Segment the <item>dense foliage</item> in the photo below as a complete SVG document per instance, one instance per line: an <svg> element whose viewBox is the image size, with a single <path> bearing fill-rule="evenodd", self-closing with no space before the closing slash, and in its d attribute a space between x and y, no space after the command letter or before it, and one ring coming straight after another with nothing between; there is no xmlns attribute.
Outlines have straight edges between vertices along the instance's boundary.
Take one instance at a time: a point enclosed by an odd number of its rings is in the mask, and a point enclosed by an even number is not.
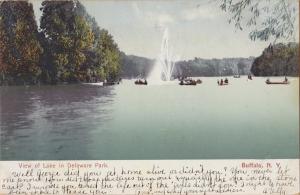
<svg viewBox="0 0 300 195"><path fill-rule="evenodd" d="M41 32L38 32L33 9L32 4L26 1L5 1L0 4L0 60L1 84L35 84L40 82L47 83L72 82L80 82L113 81L118 78L120 70L120 52L117 45L107 30L99 28L94 18L89 15L82 4L77 1L43 1L41 9L42 13L40 24Z"/></svg>
<svg viewBox="0 0 300 195"><path fill-rule="evenodd" d="M298 16L298 1L290 0L224 0L215 0L220 2L220 6L223 11L229 12L231 16L229 22L234 24L236 28L241 30L246 27L250 30L249 37L253 40L257 39L266 41L271 40L275 41L279 39L282 39L295 41L296 34L298 33L296 26L298 25L296 19Z"/></svg>
<svg viewBox="0 0 300 195"><path fill-rule="evenodd" d="M22 84L27 83L34 84L38 82L41 74L40 61L40 57L43 52L43 50L38 40L38 34L37 27L34 16L32 4L25 1L5 1L1 3L0 10L0 73L1 75L0 79L1 83L10 84Z"/></svg>
<svg viewBox="0 0 300 195"><path fill-rule="evenodd" d="M255 59L252 66L251 70L254 75L259 76L298 76L299 70L299 44L297 43L290 43L286 44L280 43L279 44L271 45L263 51L262 55Z"/></svg>

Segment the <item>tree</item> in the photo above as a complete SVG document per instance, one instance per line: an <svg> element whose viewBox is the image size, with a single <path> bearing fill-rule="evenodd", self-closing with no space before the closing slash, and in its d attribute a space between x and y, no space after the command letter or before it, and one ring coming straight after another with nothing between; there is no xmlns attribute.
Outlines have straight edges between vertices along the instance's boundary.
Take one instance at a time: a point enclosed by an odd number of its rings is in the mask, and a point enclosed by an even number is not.
<svg viewBox="0 0 300 195"><path fill-rule="evenodd" d="M103 70L105 78L109 81L113 81L113 80L117 79L118 75L120 71L120 52L117 45L114 41L112 36L108 33L108 31L103 29L100 33L100 37L98 41L96 49L97 49L97 54L99 55L100 63L100 69L101 73Z"/></svg>
<svg viewBox="0 0 300 195"><path fill-rule="evenodd" d="M1 70L3 82L7 82L17 84L33 84L38 82L41 71L39 63L41 54L44 52L38 41L38 33L32 4L26 1L3 1L0 5L0 35L1 43L0 56Z"/></svg>
<svg viewBox="0 0 300 195"><path fill-rule="evenodd" d="M272 38L276 43L276 40L282 38L288 40L294 39L295 35L295 21L298 16L297 11L298 1L294 0L217 0L221 3L220 5L221 9L231 14L229 22L233 22L236 28L242 30L245 26L251 29L251 31L249 35L252 40L256 40L257 39L266 41Z"/></svg>
<svg viewBox="0 0 300 195"><path fill-rule="evenodd" d="M86 81L86 66L82 66L87 60L87 56L86 52L91 49L94 41L94 35L90 26L86 20L85 16L77 6L79 2L75 1L43 1L41 10L44 12L41 19L41 29L48 41L51 52L51 57L53 61L53 66L54 74L59 81L65 81L69 82L78 81Z"/></svg>
<svg viewBox="0 0 300 195"><path fill-rule="evenodd" d="M297 43L287 43L289 44L277 43L279 44L271 45L263 51L262 55L255 59L251 68L251 71L254 75L259 76L297 76L297 75L299 71L299 44Z"/></svg>
<svg viewBox="0 0 300 195"><path fill-rule="evenodd" d="M112 36L105 29L100 29L96 22L95 18L91 17L86 11L83 5L78 0L66 1L43 1L41 9L42 13L41 22L41 32L38 32L33 10L32 4L27 1L1 1L0 6L0 82L10 84L24 84L22 83L34 84L40 81L47 83L66 82L76 82L80 81L87 82L101 80L115 81L120 73L120 52L117 45L114 41Z"/></svg>
<svg viewBox="0 0 300 195"><path fill-rule="evenodd" d="M83 81L87 82L101 80L106 80L113 81L117 79L120 71L120 52L117 45L107 30L100 29L95 19L88 14L82 4L77 0L75 1L43 1L41 10L44 12L41 19L41 28L45 38L46 38L50 49L51 56L49 57L53 62L54 67L49 69L54 70L54 74L58 81Z"/></svg>
<svg viewBox="0 0 300 195"><path fill-rule="evenodd" d="M8 42L6 33L5 28L4 21L2 17L0 17L0 83L1 83L6 80L5 78L8 72L8 66L6 62L7 60L5 59L6 55L5 54L7 50L7 48Z"/></svg>

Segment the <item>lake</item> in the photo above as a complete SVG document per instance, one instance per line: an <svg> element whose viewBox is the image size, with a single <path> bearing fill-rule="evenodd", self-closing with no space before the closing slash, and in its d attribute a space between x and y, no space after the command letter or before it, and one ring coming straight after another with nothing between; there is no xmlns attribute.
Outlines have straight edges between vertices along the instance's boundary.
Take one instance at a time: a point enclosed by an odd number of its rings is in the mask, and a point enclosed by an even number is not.
<svg viewBox="0 0 300 195"><path fill-rule="evenodd" d="M124 80L120 85L103 87L82 84L72 85L44 86L32 86L28 87L20 86L1 87L1 149L0 154L1 160L75 160L84 159L89 160L100 159L225 159L298 158L299 152L299 78L289 78L291 85L265 85L266 78L254 77L252 81L248 81L246 77L236 78L229 77L229 86L217 86L217 78L211 77L202 77L203 84L195 86L180 86L176 80L162 85L154 85L142 86L134 85L134 80ZM271 80L282 80L282 78L271 78Z"/></svg>

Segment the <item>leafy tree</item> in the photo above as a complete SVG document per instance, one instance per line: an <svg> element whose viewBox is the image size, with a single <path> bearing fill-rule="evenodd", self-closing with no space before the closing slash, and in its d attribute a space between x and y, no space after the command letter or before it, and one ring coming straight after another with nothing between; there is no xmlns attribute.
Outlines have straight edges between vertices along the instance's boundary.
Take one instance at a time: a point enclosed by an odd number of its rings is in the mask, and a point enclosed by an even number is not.
<svg viewBox="0 0 300 195"><path fill-rule="evenodd" d="M120 53L117 45L114 41L112 36L108 33L108 31L103 29L100 33L100 37L98 41L96 49L99 56L101 66L100 67L100 73L101 75L106 77L104 78L110 81L116 80L120 71Z"/></svg>
<svg viewBox="0 0 300 195"><path fill-rule="evenodd" d="M295 35L295 21L298 16L297 11L298 2L295 0L216 0L221 3L220 5L221 9L231 14L229 22L233 22L236 28L242 30L245 26L251 29L251 31L249 35L252 40L256 40L257 39L266 41L270 39L276 40L282 38L288 40L294 39Z"/></svg>
<svg viewBox="0 0 300 195"><path fill-rule="evenodd" d="M255 59L251 68L251 71L254 75L259 76L297 76L297 75L299 71L299 44L297 43L287 43L289 44L277 43L279 44L271 45L263 51L262 55Z"/></svg>
<svg viewBox="0 0 300 195"><path fill-rule="evenodd" d="M52 55L54 75L56 76L59 81L66 81L70 82L75 81L86 81L86 67L82 65L87 61L87 57L86 52L91 49L94 41L94 36L91 28L84 16L78 9L79 8L75 5L80 2L72 1L43 1L41 10L44 12L41 19L41 28L47 39Z"/></svg>
<svg viewBox="0 0 300 195"><path fill-rule="evenodd" d="M63 1L43 1L41 9L42 13L41 22L41 32L38 32L33 10L32 4L27 1L2 1L0 4L0 83L19 84L27 83L34 84L40 81L47 83L66 82L79 82L77 81L91 82L99 80L104 80L113 81L117 79L120 71L120 52L117 45L107 30L100 29L95 19L88 14L82 4L78 0L70 1L67 0Z"/></svg>
<svg viewBox="0 0 300 195"><path fill-rule="evenodd" d="M8 38L6 34L5 28L4 21L2 17L0 17L0 82L1 84L4 80L5 82L5 77L8 73L8 66L6 62L7 60L5 59L6 55L5 55L7 50L8 42L7 38Z"/></svg>
<svg viewBox="0 0 300 195"><path fill-rule="evenodd" d="M32 4L26 1L3 1L0 5L0 34L1 44L0 55L1 71L3 82L6 82L16 84L24 84L26 83L33 84L38 82L41 71L39 63L40 61L40 55L44 52L38 41L38 33Z"/></svg>
<svg viewBox="0 0 300 195"><path fill-rule="evenodd" d="M41 10L44 12L41 19L41 28L45 38L49 41L46 42L49 46L51 55L49 58L53 61L54 68L50 68L54 74L58 81L81 81L90 82L100 80L104 80L113 81L117 79L120 71L120 53L117 45L107 30L100 29L95 19L88 14L82 4L78 1L43 1Z"/></svg>

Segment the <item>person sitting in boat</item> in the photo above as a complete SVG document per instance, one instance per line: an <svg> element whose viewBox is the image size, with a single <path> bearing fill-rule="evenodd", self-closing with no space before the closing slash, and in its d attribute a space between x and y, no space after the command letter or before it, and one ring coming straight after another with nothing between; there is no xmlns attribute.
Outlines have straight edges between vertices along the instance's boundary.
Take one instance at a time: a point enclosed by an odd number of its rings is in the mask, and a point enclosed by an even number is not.
<svg viewBox="0 0 300 195"><path fill-rule="evenodd" d="M221 79L220 85L223 85L223 79Z"/></svg>
<svg viewBox="0 0 300 195"><path fill-rule="evenodd" d="M288 80L286 76L285 77L284 81L287 82L288 82Z"/></svg>
<svg viewBox="0 0 300 195"><path fill-rule="evenodd" d="M268 82L269 84L270 80L268 77L266 81L267 82Z"/></svg>
<svg viewBox="0 0 300 195"><path fill-rule="evenodd" d="M220 85L219 79L218 81L217 79L217 84Z"/></svg>
<svg viewBox="0 0 300 195"><path fill-rule="evenodd" d="M146 78L144 84L148 85L147 84L147 81Z"/></svg>
<svg viewBox="0 0 300 195"><path fill-rule="evenodd" d="M224 83L228 84L228 80L229 79L225 78Z"/></svg>

